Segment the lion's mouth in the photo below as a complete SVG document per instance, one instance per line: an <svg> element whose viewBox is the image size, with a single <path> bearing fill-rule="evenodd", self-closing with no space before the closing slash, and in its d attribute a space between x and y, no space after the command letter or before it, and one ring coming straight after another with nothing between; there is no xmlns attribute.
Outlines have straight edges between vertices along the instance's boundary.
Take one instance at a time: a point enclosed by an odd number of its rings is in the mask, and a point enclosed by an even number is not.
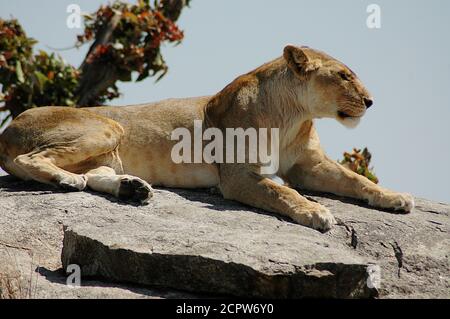
<svg viewBox="0 0 450 319"><path fill-rule="evenodd" d="M363 115L351 115L347 113L342 111L338 111L338 117L342 119L350 119L355 118L359 118Z"/></svg>
<svg viewBox="0 0 450 319"><path fill-rule="evenodd" d="M344 112L340 111L338 111L338 116L343 119L351 118L354 117Z"/></svg>

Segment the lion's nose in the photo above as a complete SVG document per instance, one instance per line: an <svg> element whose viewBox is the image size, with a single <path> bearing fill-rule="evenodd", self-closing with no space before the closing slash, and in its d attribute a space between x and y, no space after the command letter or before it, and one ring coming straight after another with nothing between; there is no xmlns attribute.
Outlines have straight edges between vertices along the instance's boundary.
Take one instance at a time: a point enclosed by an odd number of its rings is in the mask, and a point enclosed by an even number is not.
<svg viewBox="0 0 450 319"><path fill-rule="evenodd" d="M369 109L373 104L373 100L369 98L364 98L364 103L367 109Z"/></svg>

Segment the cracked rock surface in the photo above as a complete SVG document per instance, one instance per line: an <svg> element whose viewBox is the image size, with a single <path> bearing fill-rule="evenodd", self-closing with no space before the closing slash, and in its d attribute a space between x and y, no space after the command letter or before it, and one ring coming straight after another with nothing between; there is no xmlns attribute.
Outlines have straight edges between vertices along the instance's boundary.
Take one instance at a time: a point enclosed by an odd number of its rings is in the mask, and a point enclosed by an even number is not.
<svg viewBox="0 0 450 319"><path fill-rule="evenodd" d="M37 184L18 181L10 177L0 177L0 298L6 296L48 298L192 298L199 296L295 297L394 298L450 298L450 206L417 199L417 207L411 215L398 215L372 209L359 202L327 195L307 194L311 198L328 207L339 222L331 231L325 234L291 223L289 220L226 200L206 190L193 191L157 189L150 205L142 207L132 206L109 197L87 193L59 193ZM82 287L68 289L62 269L71 264L81 265Z"/></svg>

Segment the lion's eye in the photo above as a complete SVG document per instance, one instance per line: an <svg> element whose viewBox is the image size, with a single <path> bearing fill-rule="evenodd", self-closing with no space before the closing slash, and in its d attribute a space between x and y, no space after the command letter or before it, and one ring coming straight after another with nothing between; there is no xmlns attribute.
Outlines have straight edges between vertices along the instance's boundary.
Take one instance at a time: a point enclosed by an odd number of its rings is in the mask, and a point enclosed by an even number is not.
<svg viewBox="0 0 450 319"><path fill-rule="evenodd" d="M348 74L344 72L339 72L340 77L345 81L350 81L350 78Z"/></svg>

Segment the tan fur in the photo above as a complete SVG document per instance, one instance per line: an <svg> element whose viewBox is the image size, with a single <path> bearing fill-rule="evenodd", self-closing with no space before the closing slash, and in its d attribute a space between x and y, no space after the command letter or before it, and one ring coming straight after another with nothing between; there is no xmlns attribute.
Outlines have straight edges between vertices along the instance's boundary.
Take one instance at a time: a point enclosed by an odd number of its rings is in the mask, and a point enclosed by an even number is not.
<svg viewBox="0 0 450 319"><path fill-rule="evenodd" d="M312 119L325 117L334 118L347 126L355 126L366 111L365 99L372 98L355 74L342 63L321 52L312 49L287 46L282 57L238 78L215 96L164 101L150 104L122 107L104 107L80 109L61 107L46 107L29 110L17 117L0 137L0 164L6 171L23 179L30 179L74 190L81 190L87 187L121 197L147 202L153 194L149 183L167 187L200 188L219 186L224 197L287 216L300 224L320 230L328 230L335 220L327 208L300 195L294 188L327 192L364 200L373 206L410 212L415 204L411 195L389 191L352 172L326 157L322 149ZM260 174L260 164L174 164L171 158L171 149L177 142L170 139L173 129L184 127L193 132L194 120L203 120L204 128L215 127L224 130L228 128L280 128L280 167L278 173L291 187L277 183L271 178Z"/></svg>

